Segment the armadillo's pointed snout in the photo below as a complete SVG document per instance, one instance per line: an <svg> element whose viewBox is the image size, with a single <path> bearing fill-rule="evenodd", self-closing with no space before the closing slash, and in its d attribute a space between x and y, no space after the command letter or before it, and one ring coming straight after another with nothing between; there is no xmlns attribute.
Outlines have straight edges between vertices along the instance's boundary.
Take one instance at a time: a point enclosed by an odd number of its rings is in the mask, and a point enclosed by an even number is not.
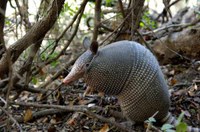
<svg viewBox="0 0 200 132"><path fill-rule="evenodd" d="M80 72L73 72L76 70L72 69L72 71L64 78L63 82L64 84L68 84L72 83L72 82L77 80L82 77L83 77L83 73L79 71Z"/></svg>
<svg viewBox="0 0 200 132"><path fill-rule="evenodd" d="M72 82L72 78L71 80L68 76L66 76L63 81L64 84L70 84Z"/></svg>
<svg viewBox="0 0 200 132"><path fill-rule="evenodd" d="M64 78L63 83L65 84L69 84L78 79L77 75L74 74L74 76L71 72Z"/></svg>

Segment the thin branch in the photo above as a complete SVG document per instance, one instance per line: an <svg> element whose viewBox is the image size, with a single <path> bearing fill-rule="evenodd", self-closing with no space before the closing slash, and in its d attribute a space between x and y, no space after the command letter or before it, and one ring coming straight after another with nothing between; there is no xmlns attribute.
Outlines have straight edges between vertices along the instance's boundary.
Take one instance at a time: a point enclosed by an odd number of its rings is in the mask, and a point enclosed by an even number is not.
<svg viewBox="0 0 200 132"><path fill-rule="evenodd" d="M7 104L7 103L1 96L0 99L6 106Z"/></svg>
<svg viewBox="0 0 200 132"><path fill-rule="evenodd" d="M46 109L44 110L43 110L35 112L32 113L32 119L28 120L31 121L33 121L37 119L51 115L58 114L60 113L63 114L69 111L65 110L55 109ZM22 116L18 117L20 116L15 117L15 119L20 123L24 123L24 117Z"/></svg>
<svg viewBox="0 0 200 132"><path fill-rule="evenodd" d="M170 4L169 4L166 6L165 7L166 9L170 9L170 7L174 5L180 1L182 0L176 0L174 1ZM163 11L156 19L157 20L163 15Z"/></svg>
<svg viewBox="0 0 200 132"><path fill-rule="evenodd" d="M25 86L29 86L28 85L32 78L32 72L31 68L33 64L34 57L35 57L38 51L39 50L42 43L42 41L43 39L39 41L38 40L37 44L35 44L31 46L31 50L27 60L25 64L23 65L22 70L23 68L26 69L26 73Z"/></svg>
<svg viewBox="0 0 200 132"><path fill-rule="evenodd" d="M27 72L26 77L26 84L27 86L29 81L28 77L29 79L31 75L31 68L33 61L34 58L36 54L39 49L43 39L39 40L41 41L36 42L36 44L31 46L31 50L30 52L27 60L24 64L20 69L16 75L15 75L13 79L13 83L15 84L21 79L23 79L19 77L22 77L25 72Z"/></svg>
<svg viewBox="0 0 200 132"><path fill-rule="evenodd" d="M12 63L8 55L8 60L10 60L9 63L9 78L8 87L6 95L6 99L7 105L6 104L7 107L5 108L8 108L9 104L8 105L10 92L13 86L13 80L12 75L13 77L13 72Z"/></svg>
<svg viewBox="0 0 200 132"><path fill-rule="evenodd" d="M31 25L31 24L28 19L28 17L24 16L28 14L28 10L24 7L26 6L23 6L23 11L22 8L20 5L18 0L15 0L15 2L17 6L19 13L19 14L21 17L21 18L25 23L26 30L30 29Z"/></svg>
<svg viewBox="0 0 200 132"><path fill-rule="evenodd" d="M15 121L10 115L11 114L8 114L10 103L9 105L10 99L9 98L11 90L13 86L13 66L10 55L10 54L11 53L6 50L7 55L8 53L7 58L8 63L9 75L9 79L7 91L6 96L6 101L7 103L5 105L5 109L4 109L1 107L0 107L11 119ZM7 120L6 127L9 132L10 129L10 124L9 120Z"/></svg>
<svg viewBox="0 0 200 132"><path fill-rule="evenodd" d="M103 40L100 44L101 45L109 38L113 35L115 34L113 33L116 33L120 27L122 27L125 22L131 14L131 11L123 20L119 25L120 26L116 27L116 29Z"/></svg>
<svg viewBox="0 0 200 132"><path fill-rule="evenodd" d="M152 122L150 122L146 123L148 124L146 131L146 132L150 132L150 128L151 129L153 125L152 126ZM157 113L155 113L150 117L153 118L158 114L158 111L155 112ZM156 130L158 130L157 127ZM159 132L161 132L160 130ZM155 127L154 126L154 128L155 128Z"/></svg>
<svg viewBox="0 0 200 132"><path fill-rule="evenodd" d="M25 85L27 86L20 84L15 84L14 86L16 90L23 91L28 91L34 93L45 93L48 91L44 89L34 88L36 87L29 85L30 86Z"/></svg>
<svg viewBox="0 0 200 132"><path fill-rule="evenodd" d="M40 65L40 67L44 67L54 61L58 59L68 47L71 43L75 36L78 30L78 28L80 24L81 19L86 5L88 1L89 0L84 0L84 2L82 4L81 9L82 9L80 14L79 15L76 23L75 28L71 36L68 41L58 55L53 58L46 61ZM39 71L39 69L37 69L34 74L37 74Z"/></svg>
<svg viewBox="0 0 200 132"><path fill-rule="evenodd" d="M155 53L150 46L146 41L138 30L136 30L137 33L144 43L147 48L155 55Z"/></svg>
<svg viewBox="0 0 200 132"><path fill-rule="evenodd" d="M10 102L14 105L26 106L30 107L45 108L51 108L63 110L71 112L82 112L89 116L91 116L103 121L107 123L109 123L115 126L116 128L117 126L120 130L129 132L133 132L133 130L131 130L118 123L111 120L103 117L99 115L89 111L87 108L88 108L88 106L80 105L82 106L77 105L79 106L76 105L72 106L68 106L54 105L50 104L52 105L43 104L29 103L14 102Z"/></svg>
<svg viewBox="0 0 200 132"><path fill-rule="evenodd" d="M77 105L69 106L55 105L52 104L48 105L50 104L45 104L31 103L17 102L10 102L10 104L14 105L25 106L29 107L44 108L51 108L55 109L66 110L72 112L74 111L79 112L84 112L88 106L83 106Z"/></svg>
<svg viewBox="0 0 200 132"><path fill-rule="evenodd" d="M73 17L70 23L69 24L60 35L56 38L55 42L52 43L55 43L55 47L54 45L55 48L57 44L58 46L58 42L62 39L65 34L69 29L69 28L73 26L73 25L77 19L77 18L80 14L82 11L83 10L84 10L86 3L87 5L88 0L84 0L81 4L79 9L75 15ZM46 51L51 45L50 45L40 53L40 55ZM53 52L53 49L52 52L50 54L54 53Z"/></svg>
<svg viewBox="0 0 200 132"><path fill-rule="evenodd" d="M98 31L101 21L101 0L96 0L95 3L95 12L94 21L94 25L93 36L92 41L97 41L99 31Z"/></svg>
<svg viewBox="0 0 200 132"><path fill-rule="evenodd" d="M63 71L73 64L79 56L78 54L77 56L64 65L64 67L54 74L53 77L52 77L48 80L42 84L37 88L42 89L46 87L59 77L63 72Z"/></svg>
<svg viewBox="0 0 200 132"><path fill-rule="evenodd" d="M147 35L154 34L154 35L158 33L159 32L164 31L162 30L166 30L166 31L171 28L179 28L183 29L188 27L191 26L192 26L200 22L200 19L197 19L192 22L190 23L174 24L168 25L158 28L154 30L151 30L151 28L149 28L151 31L143 33L141 34L143 35Z"/></svg>
<svg viewBox="0 0 200 132"><path fill-rule="evenodd" d="M134 132L136 131L127 128L121 124L118 123L110 119L108 119L104 117L89 111L85 111L85 115L86 114L90 116L94 117L102 121L113 125L118 128L122 131L127 132Z"/></svg>
<svg viewBox="0 0 200 132"><path fill-rule="evenodd" d="M43 38L49 30L54 24L58 17L58 13L59 14L61 10L65 0L54 0L52 3L51 7L46 16L34 25L33 26L22 38L17 41L12 45L8 48L8 52L10 53L4 53L6 54L1 58L0 63L0 73L4 73L8 72L8 62L7 58L8 54L10 54L11 59L12 63L14 63L25 49L26 49L31 45L34 43L35 43Z"/></svg>
<svg viewBox="0 0 200 132"><path fill-rule="evenodd" d="M123 4L121 0L118 0L120 11L122 14L123 18L127 17L126 16L126 14L124 10Z"/></svg>
<svg viewBox="0 0 200 132"><path fill-rule="evenodd" d="M78 26L79 27L82 16L85 9L86 3L87 5L88 0L84 0L81 6L81 11L78 17L77 22L75 26L75 28L72 34L67 43L58 55L54 58L50 59L45 62L45 65L49 64L55 60L56 60L60 57L70 44L75 36L78 30Z"/></svg>
<svg viewBox="0 0 200 132"><path fill-rule="evenodd" d="M16 124L20 131L21 132L22 132L22 129L18 122L17 123L16 119L11 116L11 114L9 114L7 110L0 106L0 108L11 120L14 124Z"/></svg>

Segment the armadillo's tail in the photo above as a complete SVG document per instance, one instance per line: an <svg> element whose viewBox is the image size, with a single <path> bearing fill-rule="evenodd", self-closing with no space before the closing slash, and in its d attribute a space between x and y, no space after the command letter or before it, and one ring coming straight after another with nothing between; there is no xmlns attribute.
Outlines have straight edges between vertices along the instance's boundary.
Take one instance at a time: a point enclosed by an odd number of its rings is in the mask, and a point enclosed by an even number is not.
<svg viewBox="0 0 200 132"><path fill-rule="evenodd" d="M172 113L171 115L170 111L166 117L162 119L162 122L165 123L170 124L175 126L178 125L179 122L177 120L173 115L172 117ZM200 132L200 128L197 128L190 126L187 127L187 132Z"/></svg>

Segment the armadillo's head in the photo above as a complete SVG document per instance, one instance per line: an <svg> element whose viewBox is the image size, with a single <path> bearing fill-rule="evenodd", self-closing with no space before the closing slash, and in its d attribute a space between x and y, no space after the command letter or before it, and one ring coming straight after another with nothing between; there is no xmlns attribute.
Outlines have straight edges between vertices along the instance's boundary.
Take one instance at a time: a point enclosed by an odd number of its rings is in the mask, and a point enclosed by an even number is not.
<svg viewBox="0 0 200 132"><path fill-rule="evenodd" d="M84 53L77 59L70 72L64 79L63 82L64 84L68 84L82 77L83 77L84 74L87 70L90 65L91 62L93 58L97 52L98 48L98 43L96 42L92 42L91 44L88 38L85 38L83 43L85 48L89 49Z"/></svg>
<svg viewBox="0 0 200 132"><path fill-rule="evenodd" d="M84 53L77 59L70 72L65 78L63 81L63 83L68 84L82 77L83 77L84 73L86 72L87 68L89 65L94 55L88 50Z"/></svg>

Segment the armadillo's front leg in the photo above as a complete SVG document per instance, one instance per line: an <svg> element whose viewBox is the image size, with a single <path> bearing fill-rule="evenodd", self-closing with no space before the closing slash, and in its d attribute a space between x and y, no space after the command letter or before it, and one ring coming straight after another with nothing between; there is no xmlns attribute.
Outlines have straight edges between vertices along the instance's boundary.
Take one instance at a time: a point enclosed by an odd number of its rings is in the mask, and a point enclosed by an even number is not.
<svg viewBox="0 0 200 132"><path fill-rule="evenodd" d="M87 96L85 95L93 94L94 90L94 88L90 86L87 86L87 87L84 93L83 92L83 97ZM98 92L98 96L103 97L104 96L104 92Z"/></svg>
<svg viewBox="0 0 200 132"><path fill-rule="evenodd" d="M94 88L90 86L87 86L87 87L84 93L83 92L83 97L84 97L88 94L92 94L94 90Z"/></svg>

